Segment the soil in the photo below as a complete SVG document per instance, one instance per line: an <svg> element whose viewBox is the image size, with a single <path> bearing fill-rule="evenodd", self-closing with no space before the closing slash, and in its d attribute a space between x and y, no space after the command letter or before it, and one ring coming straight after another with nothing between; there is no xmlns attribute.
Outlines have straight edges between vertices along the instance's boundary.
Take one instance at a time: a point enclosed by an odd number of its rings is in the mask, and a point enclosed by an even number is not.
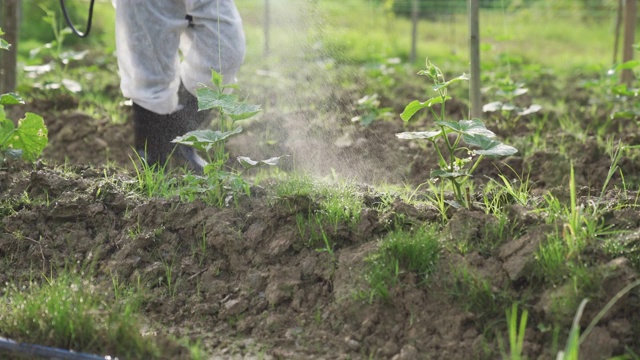
<svg viewBox="0 0 640 360"><path fill-rule="evenodd" d="M367 287L363 277L367 256L377 249L379 240L391 227L441 221L436 210L417 208L396 198L392 215L378 211L379 194L366 185L360 186L366 206L356 227L342 227L331 234L337 243L333 253L317 251L300 238L295 217L318 199L275 199L267 182L253 187L250 196L239 196L237 204L218 209L198 200L189 204L175 199L146 198L132 191L132 129L130 123L118 124L82 113L74 102L36 100L25 106L9 109L13 119L26 110L41 113L49 129L50 144L36 165L13 163L0 171L0 199L5 205L0 242L0 282L27 282L37 273L73 266L90 270L97 283L109 283L114 275L124 283L141 282L148 290L144 313L155 324L157 333L199 339L214 358L319 359L475 359L496 358L499 351L497 336L505 336L504 310L512 305L495 300L496 309L470 305L452 291L461 285L450 275L462 268L489 281L493 294L503 290L516 299L526 296L530 317L524 345L526 358L552 358L553 323L566 316L560 339L562 347L573 313L558 315L552 301L572 290L561 284L544 292L531 269L536 250L550 232L563 231L562 224L548 224L545 215L519 205L508 205L513 228L494 252L444 253L436 271L426 284L415 273L402 273L400 283L391 289L389 301L368 301L357 296L355 290ZM341 88L329 112L302 108L284 112L273 103L228 146L232 155L246 155L256 159L285 154L290 155L284 170L306 171L321 177L333 174L365 184L405 184L414 187L428 179L434 163L434 149L396 139L395 133L404 131L401 120L376 122L367 128L350 122L353 101L360 95ZM553 145L562 141L569 150L567 156L554 151L525 151L496 163L488 161L477 170L479 185L500 174L529 174L534 194L566 194L571 158L575 169L581 204L589 206L589 194L599 193L612 160L596 140L549 134L543 139ZM583 345L582 359L601 359L624 353L628 348L640 353L640 293L633 291L622 298L597 325ZM613 295L637 278L639 266L623 256L612 256L595 247L589 257L594 267L607 270L595 298L589 302L583 318L586 325ZM450 241L479 243L492 240L487 230L495 219L479 209L450 209L444 235ZM613 207L605 220L610 229L630 230L621 241L639 244L640 211L633 207ZM640 176L637 163L624 156L620 165L629 184ZM162 282L166 264L173 264L177 291L171 294ZM637 195L611 191L606 200L617 205L632 203ZM533 132L525 126L509 135L513 138ZM387 100L394 109L408 102L404 98ZM618 173L609 186L623 184Z"/></svg>

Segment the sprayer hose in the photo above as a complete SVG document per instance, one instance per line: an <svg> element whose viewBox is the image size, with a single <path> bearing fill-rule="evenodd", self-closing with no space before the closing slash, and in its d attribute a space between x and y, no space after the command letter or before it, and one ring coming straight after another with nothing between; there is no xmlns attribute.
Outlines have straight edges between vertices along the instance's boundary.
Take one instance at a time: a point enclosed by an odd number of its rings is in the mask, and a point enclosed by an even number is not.
<svg viewBox="0 0 640 360"><path fill-rule="evenodd" d="M74 34L81 38L84 38L88 36L91 29L93 13L93 9L95 0L90 0L90 4L86 29L87 30L83 33L76 29L72 23L67 10L64 0L60 0L61 9L65 19L67 23L71 29Z"/></svg>
<svg viewBox="0 0 640 360"><path fill-rule="evenodd" d="M80 353L62 349L49 347L33 344L18 343L18 342L8 339L0 337L0 350L4 350L31 356L37 356L43 358L61 360L102 360L113 359L113 358L84 353Z"/></svg>

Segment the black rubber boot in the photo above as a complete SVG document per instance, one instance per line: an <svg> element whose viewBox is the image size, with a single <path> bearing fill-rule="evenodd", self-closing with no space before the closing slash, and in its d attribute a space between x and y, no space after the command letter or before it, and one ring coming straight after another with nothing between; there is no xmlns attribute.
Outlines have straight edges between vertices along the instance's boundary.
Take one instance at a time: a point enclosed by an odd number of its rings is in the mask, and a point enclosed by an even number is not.
<svg viewBox="0 0 640 360"><path fill-rule="evenodd" d="M178 111L171 114L163 115L152 112L134 103L133 108L134 142L135 149L141 157L146 161L149 166L155 165L159 168L165 167L171 156L177 166L184 166L198 174L202 174L204 167L207 163L198 155L194 149L183 145L177 145L171 142L177 137L185 134L194 129L193 124L186 119L184 109Z"/></svg>
<svg viewBox="0 0 640 360"><path fill-rule="evenodd" d="M184 117L186 121L190 122L191 126L195 129L206 129L210 127L212 118L212 111L208 110L198 111L198 102L197 97L193 95L181 84L179 91L179 97L182 108L182 113L179 115Z"/></svg>

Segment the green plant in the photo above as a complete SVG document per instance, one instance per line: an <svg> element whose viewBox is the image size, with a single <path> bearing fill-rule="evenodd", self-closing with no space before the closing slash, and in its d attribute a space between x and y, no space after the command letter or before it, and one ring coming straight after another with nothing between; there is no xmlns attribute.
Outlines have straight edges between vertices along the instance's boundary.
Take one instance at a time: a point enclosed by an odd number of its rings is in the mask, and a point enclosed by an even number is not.
<svg viewBox="0 0 640 360"><path fill-rule="evenodd" d="M32 162L36 160L40 155L48 142L48 131L41 116L28 112L26 113L24 118L19 120L17 128L12 120L7 118L4 109L4 105L11 105L22 104L25 102L16 94L10 93L0 95L0 166L2 166L7 159L13 159L22 158L27 161ZM10 46L6 41L0 38L0 49L4 50L8 50ZM0 35L4 34L0 28Z"/></svg>
<svg viewBox="0 0 640 360"><path fill-rule="evenodd" d="M166 197L171 194L171 190L176 183L176 179L169 173L166 171L168 163L162 164L155 164L149 165L140 155L136 153L136 159L131 158L136 176L136 190L148 197L152 197L156 196L161 197Z"/></svg>
<svg viewBox="0 0 640 360"><path fill-rule="evenodd" d="M219 130L200 130L192 131L173 140L174 143L189 146L205 153L209 163L204 168L204 174L207 181L192 184L201 191L210 194L212 201L220 206L224 205L230 195L240 192L249 192L249 186L242 177L242 172L225 170L225 166L229 158L229 154L225 147L226 142L229 138L242 132L242 128L234 125L237 121L249 119L261 111L260 106L245 103L239 100L231 91L238 87L234 85L224 84L222 75L212 70L212 87L205 86L197 90L198 106L199 112L214 109L219 110ZM276 166L281 157L275 157L265 160L255 161L247 157L237 157L238 161L244 170L250 169L262 166Z"/></svg>
<svg viewBox="0 0 640 360"><path fill-rule="evenodd" d="M3 335L18 340L79 351L106 353L127 358L141 358L150 359L159 358L161 351L153 339L141 335L140 320L136 314L139 309L140 302L135 294L124 291L115 302L107 301L99 289L81 279L79 275L61 274L56 279L48 278L42 285L32 284L21 291L15 286L8 287L0 308L0 326Z"/></svg>
<svg viewBox="0 0 640 360"><path fill-rule="evenodd" d="M483 112L494 112L499 113L502 119L513 125L520 117L539 112L543 108L539 105L533 104L525 108L518 105L516 99L529 92L524 83L518 83L509 78L508 78L497 81L494 86L495 90L495 95L502 100L488 103L483 106Z"/></svg>
<svg viewBox="0 0 640 360"><path fill-rule="evenodd" d="M165 274L164 281L164 286L166 287L168 294L171 298L174 298L177 292L177 287L179 283L179 279L175 276L174 267L174 259L170 262L163 260L162 262Z"/></svg>
<svg viewBox="0 0 640 360"><path fill-rule="evenodd" d="M40 4L40 8L44 13L42 20L44 23L48 24L53 34L54 40L30 51L30 55L31 59L39 57L42 61L46 61L52 58L54 60L42 65L25 67L26 71L31 73L32 77L37 77L41 82L34 83L33 87L47 91L52 90L65 89L70 92L75 93L82 91L82 86L78 81L72 80L66 77L69 64L74 61L81 60L88 54L88 50L78 52L71 50L63 51L63 45L67 36L73 32L61 22L56 12L50 9L44 4ZM53 76L47 76L48 73L53 74Z"/></svg>
<svg viewBox="0 0 640 360"><path fill-rule="evenodd" d="M380 108L380 101L378 98L378 94L373 94L371 95L367 95L356 101L356 111L360 114L351 119L352 122L357 122L366 127L378 120L383 120L392 117L391 108L386 107L384 108Z"/></svg>
<svg viewBox="0 0 640 360"><path fill-rule="evenodd" d="M493 287L490 281L486 278L474 272L466 266L462 266L457 268L451 268L453 280L449 290L449 294L453 300L459 302L462 307L467 311L473 312L481 318L484 319L492 318L499 315L502 310L510 302L510 298L506 292Z"/></svg>
<svg viewBox="0 0 640 360"><path fill-rule="evenodd" d="M586 298L582 300L575 314L566 345L564 350L559 352L557 358L559 360L578 360L579 348L593 329L598 323L615 304L619 300L625 295L633 289L640 286L640 280L636 280L628 285L617 293L596 315L588 325L582 334L580 334L580 320L584 311L584 309L588 301Z"/></svg>
<svg viewBox="0 0 640 360"><path fill-rule="evenodd" d="M529 174L523 175L516 173L514 169L507 165L516 178L511 180L503 174L499 174L500 182L492 178L489 180L503 191L501 192L508 195L510 201L514 202L523 206L527 206L532 199L531 192L531 184L529 180Z"/></svg>
<svg viewBox="0 0 640 360"><path fill-rule="evenodd" d="M4 50L8 51L9 50L11 45L5 40L4 39L0 37L0 50ZM0 27L0 36L4 35L5 34Z"/></svg>
<svg viewBox="0 0 640 360"><path fill-rule="evenodd" d="M518 360L523 359L523 348L528 316L528 311L524 308L518 317L518 307L517 303L513 303L511 309L506 309L506 317L508 326L509 348L509 354L504 351L501 337L498 337L500 347L503 355L503 359Z"/></svg>
<svg viewBox="0 0 640 360"><path fill-rule="evenodd" d="M441 70L427 60L426 70L419 71L419 75L424 75L431 79L434 85L432 88L438 95L423 102L416 100L408 104L401 115L402 121L409 122L417 112L423 109L429 109L435 120L436 128L430 131L410 132L404 132L395 135L400 139L419 140L427 140L433 144L438 156L438 169L431 171L431 177L443 180L440 186L444 186L444 181L448 181L452 186L455 197L458 206L470 207L471 203L469 191L469 186L465 187L465 183L470 179L482 159L486 156L506 156L515 154L517 150L494 139L496 135L486 128L483 122L479 119L452 121L448 121L445 107L445 103L452 98L447 93L448 87L457 82L469 80L465 75L446 81ZM436 112L435 105L440 105L440 112ZM445 151L441 150L439 142L443 144Z"/></svg>
<svg viewBox="0 0 640 360"><path fill-rule="evenodd" d="M366 259L368 266L365 278L369 285L368 301L372 301L377 298L385 300L389 298L389 289L397 284L401 275L407 273L414 273L419 279L420 283L425 282L436 269L441 252L441 245L435 227L421 227L412 231L398 230L390 232L381 240L378 249Z"/></svg>

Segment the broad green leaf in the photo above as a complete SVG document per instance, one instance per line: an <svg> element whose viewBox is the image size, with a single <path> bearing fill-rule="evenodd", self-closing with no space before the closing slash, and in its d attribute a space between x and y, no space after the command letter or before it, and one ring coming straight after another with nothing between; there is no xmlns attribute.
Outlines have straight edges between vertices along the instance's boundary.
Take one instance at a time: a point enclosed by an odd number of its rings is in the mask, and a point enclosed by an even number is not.
<svg viewBox="0 0 640 360"><path fill-rule="evenodd" d="M517 87L518 88L510 89L503 89L496 91L496 95L502 96L506 96L510 98L511 98L523 95L527 93L529 89L525 88Z"/></svg>
<svg viewBox="0 0 640 360"><path fill-rule="evenodd" d="M397 133L396 136L400 139L405 139L409 140L418 139L423 139L432 140L442 134L442 130L438 130L436 131L413 132L409 132Z"/></svg>
<svg viewBox="0 0 640 360"><path fill-rule="evenodd" d="M241 157L237 157L237 159L242 166L246 169L258 167L263 166L273 166L277 165L279 161L283 156L277 157L273 157L266 160L255 161L247 157L239 156Z"/></svg>
<svg viewBox="0 0 640 360"><path fill-rule="evenodd" d="M226 139L233 135L241 133L243 128L238 127L232 130L224 132L217 130L199 130L188 132L187 134L178 137L171 142L185 145L207 152L213 148L217 143Z"/></svg>
<svg viewBox="0 0 640 360"><path fill-rule="evenodd" d="M22 157L27 161L31 162L36 160L42 152L48 142L48 131L44 123L43 118L38 115L28 112L23 119L19 120L18 126L7 140L6 145L9 149L21 149L23 152Z"/></svg>
<svg viewBox="0 0 640 360"><path fill-rule="evenodd" d="M402 120L406 122L410 120L419 110L426 108L432 107L433 105L442 103L452 98L448 96L443 97L439 96L430 99L424 102L422 102L415 100L409 103L405 108L403 112L400 116Z"/></svg>
<svg viewBox="0 0 640 360"><path fill-rule="evenodd" d="M229 94L223 94L216 90L209 88L198 88L196 92L198 100L198 110L206 110L214 108L222 108L228 106L238 101L235 95Z"/></svg>
<svg viewBox="0 0 640 360"><path fill-rule="evenodd" d="M261 111L260 105L249 104L243 103L238 103L234 108L228 109L225 113L231 117L234 121L243 120L251 117L255 115Z"/></svg>
<svg viewBox="0 0 640 360"><path fill-rule="evenodd" d="M617 111L612 114L611 117L613 119L632 119L640 116L640 109L629 109L627 110Z"/></svg>
<svg viewBox="0 0 640 360"><path fill-rule="evenodd" d="M2 106L0 104L0 148L6 148L6 143L10 136L15 132L15 126L12 120L6 118L4 111Z"/></svg>
<svg viewBox="0 0 640 360"><path fill-rule="evenodd" d="M6 41L4 39L0 39L0 49L7 50L9 50L11 45Z"/></svg>
<svg viewBox="0 0 640 360"><path fill-rule="evenodd" d="M482 111L485 112L493 112L501 110L502 108L503 103L499 101L495 101L495 102L488 103L484 105L483 106Z"/></svg>
<svg viewBox="0 0 640 360"><path fill-rule="evenodd" d="M438 91L449 86L454 83L462 81L467 81L469 80L468 75L464 74L460 76L450 80L443 83L437 84L433 86L433 91Z"/></svg>
<svg viewBox="0 0 640 360"><path fill-rule="evenodd" d="M430 175L433 179L433 177L442 178L456 178L464 176L470 176L467 172L461 169L460 171L448 171L440 169L435 170L431 171Z"/></svg>
<svg viewBox="0 0 640 360"><path fill-rule="evenodd" d="M508 156L517 153L517 149L511 146L503 144L499 141L495 140L483 135L476 134L474 135L464 135L463 138L464 142L472 146L479 147L481 150L475 150L475 153L480 155L495 156Z"/></svg>
<svg viewBox="0 0 640 360"><path fill-rule="evenodd" d="M242 120L253 116L262 110L259 105L253 105L239 102L235 95L222 93L210 88L201 88L197 90L198 106L199 110L206 110L214 108L220 109L223 113L228 115L234 120Z"/></svg>
<svg viewBox="0 0 640 360"><path fill-rule="evenodd" d="M6 93L1 95L0 96L0 105L7 105L24 104L24 102L22 98L17 94L13 93Z"/></svg>
<svg viewBox="0 0 640 360"><path fill-rule="evenodd" d="M536 104L533 104L527 108L523 109L517 113L519 116L523 116L538 112L539 111L543 108L541 106Z"/></svg>
<svg viewBox="0 0 640 360"><path fill-rule="evenodd" d="M450 128L459 133L467 135L482 135L488 137L495 137L495 134L491 131L487 129L482 121L478 119L474 119L470 120L459 120L458 122L450 121L436 121L436 124L442 126Z"/></svg>
<svg viewBox="0 0 640 360"><path fill-rule="evenodd" d="M65 88L74 93L78 93L82 91L82 87L80 83L76 81L68 79L62 79L62 84Z"/></svg>
<svg viewBox="0 0 640 360"><path fill-rule="evenodd" d="M637 89L633 88L629 89L626 84L619 84L612 87L612 93L616 95L633 97L638 96L639 89Z"/></svg>
<svg viewBox="0 0 640 360"><path fill-rule="evenodd" d="M632 60L625 62L616 66L615 68L616 70L620 70L633 69L639 66L640 66L640 60Z"/></svg>
<svg viewBox="0 0 640 360"><path fill-rule="evenodd" d="M223 75L219 73L212 69L211 68L212 76L211 81L216 87L221 88L223 85Z"/></svg>

